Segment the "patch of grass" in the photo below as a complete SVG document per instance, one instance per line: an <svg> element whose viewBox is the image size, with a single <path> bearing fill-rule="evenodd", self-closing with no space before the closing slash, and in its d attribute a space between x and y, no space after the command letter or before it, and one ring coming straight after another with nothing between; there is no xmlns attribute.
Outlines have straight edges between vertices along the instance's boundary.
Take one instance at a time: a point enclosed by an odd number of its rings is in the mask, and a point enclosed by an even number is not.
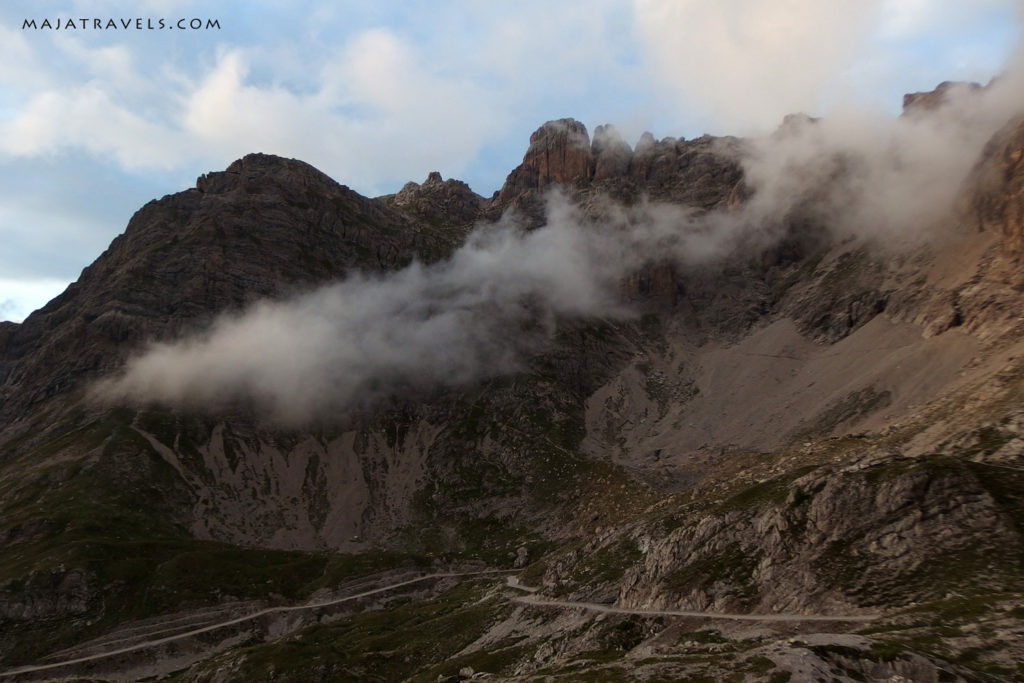
<svg viewBox="0 0 1024 683"><path fill-rule="evenodd" d="M744 662L744 669L752 673L763 675L776 668L775 662L763 656L754 656Z"/></svg>
<svg viewBox="0 0 1024 683"><path fill-rule="evenodd" d="M963 464L976 477L981 484L993 497L1001 509L1010 519L1019 533L1024 535L1024 472L1015 471L1010 469L993 467L980 463L967 462ZM1021 568L1024 569L1024 553L1021 557Z"/></svg>
<svg viewBox="0 0 1024 683"><path fill-rule="evenodd" d="M434 683L441 677L456 677L461 669L468 667L474 671L497 675L506 674L511 667L531 654L537 648L526 645L515 645L525 637L510 638L488 646L486 650L480 650L450 658L443 662L413 676L409 681L421 681L425 683Z"/></svg>
<svg viewBox="0 0 1024 683"><path fill-rule="evenodd" d="M916 458L900 458L889 460L874 466L865 471L866 482L874 486L894 480L912 471L919 471L924 472L935 478L939 478L947 476L963 476L967 471L968 465L965 461L955 458L939 455L932 455Z"/></svg>
<svg viewBox="0 0 1024 683"><path fill-rule="evenodd" d="M631 650L645 640L649 633L650 627L649 621L639 617L628 617L605 622L597 638L605 650L616 652L622 654Z"/></svg>
<svg viewBox="0 0 1024 683"><path fill-rule="evenodd" d="M727 638L723 637L720 631L716 630L699 630L701 631L690 632L681 634L679 638L679 642L692 641L703 644L722 644L730 642Z"/></svg>
<svg viewBox="0 0 1024 683"><path fill-rule="evenodd" d="M732 595L743 604L753 603L758 593L757 586L752 583L752 575L760 560L760 551L744 549L739 544L733 543L724 548L716 554L693 560L666 576L662 581L665 588L676 593L685 594L696 590L707 589L717 583L727 584Z"/></svg>
<svg viewBox="0 0 1024 683"><path fill-rule="evenodd" d="M806 465L784 475L751 486L733 495L717 505L715 512L722 513L747 509L757 506L769 504L779 506L785 502L789 495L790 487L793 482L801 477L818 468L818 465Z"/></svg>
<svg viewBox="0 0 1024 683"><path fill-rule="evenodd" d="M602 547L579 559L573 568L572 580L575 585L592 587L598 585L616 582L624 576L627 569L637 562L642 555L632 538L621 538L616 541Z"/></svg>
<svg viewBox="0 0 1024 683"><path fill-rule="evenodd" d="M543 559L527 565L519 576L521 582L526 585L534 586L539 584L547 570L548 566L547 562Z"/></svg>
<svg viewBox="0 0 1024 683"><path fill-rule="evenodd" d="M586 660L590 662L610 662L620 660L626 654L625 651L618 649L612 649L608 650L592 650L583 652L577 655L578 659Z"/></svg>
<svg viewBox="0 0 1024 683"><path fill-rule="evenodd" d="M283 640L242 649L199 666L194 672L201 677L231 663L235 680L257 681L268 680L302 682L316 680L394 681L399 680L432 681L455 665L468 666L453 658L455 654L477 639L496 621L512 610L508 605L485 595L486 584L465 581L433 598L415 600L389 608L356 614L339 621L309 627ZM493 658L482 652L477 658L464 654L467 662L475 659L483 671L485 666L501 669L515 661L519 654L514 646L493 652Z"/></svg>

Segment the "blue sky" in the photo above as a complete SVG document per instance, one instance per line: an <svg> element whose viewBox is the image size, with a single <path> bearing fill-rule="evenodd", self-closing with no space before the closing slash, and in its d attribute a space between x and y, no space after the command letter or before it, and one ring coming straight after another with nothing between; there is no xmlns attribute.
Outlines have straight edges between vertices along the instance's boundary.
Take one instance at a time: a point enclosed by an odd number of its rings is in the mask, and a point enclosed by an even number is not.
<svg viewBox="0 0 1024 683"><path fill-rule="evenodd" d="M190 187L200 173L223 168L247 152L260 151L305 159L349 187L369 195L388 194L434 170L465 180L480 194L491 195L521 158L530 133L545 120L573 116L589 126L614 122L632 143L647 129L657 137L763 133L792 111L820 114L849 107L897 112L904 92L930 89L941 80L990 80L1019 48L1021 21L1018 0L608 0L502 3L479 0L443 2L330 2L150 0L146 2L17 1L0 4L0 319L19 320L62 290L122 231L135 210L149 200ZM216 19L219 30L22 29L24 20L165 20Z"/></svg>

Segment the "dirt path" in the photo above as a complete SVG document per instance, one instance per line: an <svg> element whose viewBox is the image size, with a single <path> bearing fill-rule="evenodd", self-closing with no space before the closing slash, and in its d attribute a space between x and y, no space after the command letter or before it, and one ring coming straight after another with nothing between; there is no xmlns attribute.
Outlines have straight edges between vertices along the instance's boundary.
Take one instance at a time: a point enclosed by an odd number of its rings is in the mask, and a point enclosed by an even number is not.
<svg viewBox="0 0 1024 683"><path fill-rule="evenodd" d="M630 609L605 604L547 599L532 594L511 599L515 602L534 607L577 608L602 613L648 616L676 616L763 622L867 622L880 618L879 614L857 615L817 615L795 614L746 614L680 610ZM525 587L509 582L510 587L527 590Z"/></svg>
<svg viewBox="0 0 1024 683"><path fill-rule="evenodd" d="M568 609L576 608L602 613L648 616L674 616L766 622L867 622L877 619L880 615L741 614L683 610L631 609L596 603L546 599L535 594L538 588L521 585L513 574L520 570L483 570L472 572L451 572L430 574L335 599L301 605L272 607L184 632L94 654L54 663L25 666L0 673L0 678L54 669L89 662L158 646L241 623L267 615L323 608L374 595L433 579L469 577L506 574L506 586L528 594L510 599L514 602L529 606Z"/></svg>
<svg viewBox="0 0 1024 683"><path fill-rule="evenodd" d="M286 613L327 607L389 591L398 588L434 579L451 578L504 574L520 570L483 570L472 572L456 572L438 573L422 576L351 595L325 601L300 605L267 608L253 613L223 621L185 632L95 654L49 664L24 666L0 673L0 678L53 669L97 660L158 646L241 623L271 614Z"/></svg>

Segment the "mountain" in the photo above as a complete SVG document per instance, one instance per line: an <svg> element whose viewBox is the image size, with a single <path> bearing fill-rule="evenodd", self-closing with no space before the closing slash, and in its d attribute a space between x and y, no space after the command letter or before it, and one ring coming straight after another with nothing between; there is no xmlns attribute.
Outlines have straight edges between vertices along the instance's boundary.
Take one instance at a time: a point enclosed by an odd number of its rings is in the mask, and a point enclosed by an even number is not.
<svg viewBox="0 0 1024 683"><path fill-rule="evenodd" d="M1024 318L1020 317L1024 279L1024 120L1002 118L956 182L956 190L908 244L887 236L889 213L862 214L872 156L823 153L760 177L760 143L736 138L662 139L645 134L633 148L609 125L593 133L571 118L546 123L532 135L522 163L490 199L435 173L386 197L364 198L300 161L255 153L137 211L122 235L64 293L19 324L0 324L0 677L23 680L455 680L487 675L494 680L1020 680L1024 621ZM164 401L137 394L98 399L97 382L122 375L154 348L196 350L236 322L345 293L349 307L369 306L367 318L405 314L380 294L410 271L439 293L416 320L495 318L451 354L498 349L475 374L432 381L369 374L365 402L332 402L302 419L280 420L245 391ZM589 305L554 305L564 294L513 282L545 264L506 271L497 259L546 253L514 249L565 215L571 215L586 266L555 262L554 270L599 272L566 290ZM906 98L906 120L935 116L985 97L986 89L945 85ZM790 151L822 134L824 123L794 115L769 141ZM519 294L494 310L463 292L501 285ZM431 348L380 338L377 345L408 350L392 363L412 369ZM240 340L239 355L280 343L265 325ZM457 280L468 253L482 259L494 280ZM765 209L768 182L788 175L804 179ZM307 350L301 330L274 360L290 368ZM495 223L513 237L488 240Z"/></svg>

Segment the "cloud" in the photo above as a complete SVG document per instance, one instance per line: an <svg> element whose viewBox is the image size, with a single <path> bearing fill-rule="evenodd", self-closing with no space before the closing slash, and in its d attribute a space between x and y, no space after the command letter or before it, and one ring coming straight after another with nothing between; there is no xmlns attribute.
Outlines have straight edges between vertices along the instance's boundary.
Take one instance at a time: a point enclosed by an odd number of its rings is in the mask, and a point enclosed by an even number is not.
<svg viewBox="0 0 1024 683"><path fill-rule="evenodd" d="M526 358L544 347L565 319L621 318L631 314L617 296L620 280L650 262L670 262L682 269L728 257L740 248L751 254L780 238L794 219L836 236L857 235L901 248L931 238L951 221L958 190L992 134L1023 109L1024 71L1014 67L988 89L951 88L942 106L896 118L848 111L824 121L792 120L773 134L744 141L742 163L751 197L741 206L702 214L680 206L644 202L628 208L592 197L586 216L559 194L549 197L546 226L525 233L509 215L497 224L479 226L449 260L430 266L418 265L387 275L353 274L345 281L292 300L260 303L243 313L222 318L206 334L150 347L129 361L123 373L98 384L95 395L106 400L218 406L247 401L281 422L300 423L370 403L384 396L467 384L522 368Z"/></svg>
<svg viewBox="0 0 1024 683"><path fill-rule="evenodd" d="M506 120L502 110L491 105L485 90L465 79L439 77L422 68L423 60L402 39L385 30L372 30L357 36L321 69L311 89L305 91L276 82L256 84L251 76L253 52L239 48L222 50L211 68L198 80L181 79L171 84L171 92L153 96L165 105L154 109L128 100L116 84L145 79L131 69L129 56L122 48L76 49L83 63L92 64L97 76L71 87L45 90L32 96L11 119L0 121L0 152L17 157L51 155L67 149L84 149L98 156L111 156L125 169L173 169L187 163L219 165L255 150L302 158L343 179L357 179L363 188L383 191L407 177L410 168L431 169L444 159L449 173L461 170ZM125 88L136 100L142 95L143 86Z"/></svg>
<svg viewBox="0 0 1024 683"><path fill-rule="evenodd" d="M124 375L101 383L96 394L104 398L215 405L246 398L280 421L300 422L375 400L394 391L459 385L508 372L520 366L523 354L549 338L558 317L623 315L614 298L617 279L630 262L621 255L647 252L631 243L638 238L658 240L653 224L636 232L621 230L627 216L595 224L586 220L560 196L551 198L548 226L526 234L511 220L479 229L448 261L432 266L415 265L388 276L354 274L346 281L290 301L261 303L241 315L222 318L207 334L180 342L153 346L129 362Z"/></svg>
<svg viewBox="0 0 1024 683"><path fill-rule="evenodd" d="M65 149L84 149L99 156L112 155L123 168L167 169L179 165L183 159L181 139L171 131L116 104L103 89L94 85L86 85L67 93L47 92L35 96L13 120L0 123L0 151L12 156L36 157L50 155Z"/></svg>
<svg viewBox="0 0 1024 683"><path fill-rule="evenodd" d="M679 105L697 110L718 129L737 134L774 127L787 113L818 110L819 100L835 76L849 63L869 29L875 3L814 0L781 0L772 3L759 0L722 0L712 3L695 0L638 0L634 3L639 40L647 47L648 62Z"/></svg>
<svg viewBox="0 0 1024 683"><path fill-rule="evenodd" d="M907 40L935 34L960 34L967 26L971 31L983 24L993 15L1012 16L1021 10L1016 0L975 0L969 3L951 3L944 0L883 0L880 5L877 33L881 38L891 40Z"/></svg>
<svg viewBox="0 0 1024 683"><path fill-rule="evenodd" d="M6 278L0 278L0 320L19 322L29 315L32 311L41 307L48 301L62 292L67 286L66 281L50 279L14 280Z"/></svg>
<svg viewBox="0 0 1024 683"><path fill-rule="evenodd" d="M867 0L859 3L842 0L722 0L714 3L697 0L634 0L637 38L645 47L646 63L660 83L666 104L679 107L691 121L696 117L709 132L746 135L772 130L786 114L803 112L814 115L828 114L834 107L866 102L889 109L911 82L916 90L932 88L940 80L991 78L1001 67L1010 44L1020 31L1017 0L983 0L977 3L950 3L939 0Z"/></svg>
<svg viewBox="0 0 1024 683"><path fill-rule="evenodd" d="M963 84L947 89L944 103L936 110L916 110L897 118L855 110L843 110L816 122L792 122L774 134L753 139L749 143L751 152L744 161L745 180L755 193L745 210L757 221L777 222L789 214L800 215L840 233L876 237L891 245L899 241L907 245L935 239L941 226L952 226L954 204L963 183L988 140L1012 118L1024 112L1024 69L1016 63L989 87L981 90Z"/></svg>
<svg viewBox="0 0 1024 683"><path fill-rule="evenodd" d="M97 45L76 34L32 34L32 42L21 34L4 29L3 63L19 63L19 70L0 69L0 78L10 87L0 106L0 157L31 159L81 150L139 172L194 166L198 171L219 167L249 152L263 151L302 158L369 193L393 191L411 177L439 168L449 175L459 174L508 121L503 94L471 76L435 67L432 59L405 37L382 27L348 34L343 41L313 48L313 63L278 48L221 47L206 59L161 61L135 43Z"/></svg>
<svg viewBox="0 0 1024 683"><path fill-rule="evenodd" d="M275 84L256 86L248 82L253 57L247 50L228 50L219 55L215 66L189 96L183 122L188 135L202 147L229 159L257 150L302 158L344 181L357 178L362 186L385 192L389 180L403 177L409 168L430 168L444 158L452 171L458 171L470 161L485 141L506 122L503 113L491 105L483 88L460 78L440 78L422 68L423 59L404 41L387 30L371 30L358 35L332 59L326 60L312 91L300 92Z"/></svg>

